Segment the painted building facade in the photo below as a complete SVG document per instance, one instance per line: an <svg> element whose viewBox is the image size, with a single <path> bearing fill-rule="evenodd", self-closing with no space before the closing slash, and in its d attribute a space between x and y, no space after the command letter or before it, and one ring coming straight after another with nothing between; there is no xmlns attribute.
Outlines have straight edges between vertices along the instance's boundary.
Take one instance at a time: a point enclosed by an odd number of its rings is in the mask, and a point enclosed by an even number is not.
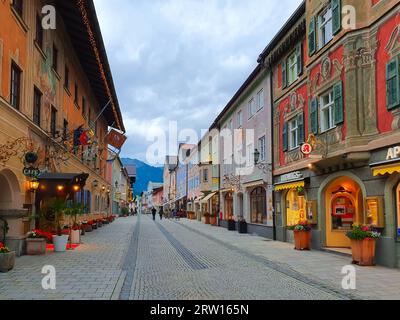
<svg viewBox="0 0 400 320"><path fill-rule="evenodd" d="M124 127L98 22L92 1L82 1L81 5L72 1L54 1L57 17L55 30L43 30L41 26L41 8L48 3L38 0L30 1L4 1L0 3L0 19L2 26L0 30L0 158L0 181L4 189L0 196L0 216L8 221L10 228L6 244L19 254L23 253L23 246L26 232L32 227L27 217L34 209L39 210L46 192L42 189L50 185L49 179L40 181L41 186L35 195L29 188L29 179L22 173L25 165L19 158L29 151L38 152L38 169L48 177L57 174L87 174L87 180L80 187L90 214L96 215L107 214L106 210L102 211L96 199L106 201L108 184L106 178L107 145L103 142L110 124L124 132ZM72 153L70 146L73 139L73 131L81 126L94 132L92 138L97 144L84 147L80 146ZM95 121L100 112L109 101L109 108ZM17 155L5 152L5 150L15 150Z"/></svg>

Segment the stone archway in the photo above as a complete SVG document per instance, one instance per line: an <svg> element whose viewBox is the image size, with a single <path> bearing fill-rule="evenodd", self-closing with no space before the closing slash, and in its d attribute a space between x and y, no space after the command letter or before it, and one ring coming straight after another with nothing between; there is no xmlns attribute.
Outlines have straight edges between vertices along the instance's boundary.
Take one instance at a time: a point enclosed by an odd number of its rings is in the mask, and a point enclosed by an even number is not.
<svg viewBox="0 0 400 320"><path fill-rule="evenodd" d="M2 190L0 193L0 216L2 211L11 210L18 210L22 208L21 199L21 193L20 186L18 180L16 176L12 171L8 169L3 169L5 170L0 171L0 185Z"/></svg>

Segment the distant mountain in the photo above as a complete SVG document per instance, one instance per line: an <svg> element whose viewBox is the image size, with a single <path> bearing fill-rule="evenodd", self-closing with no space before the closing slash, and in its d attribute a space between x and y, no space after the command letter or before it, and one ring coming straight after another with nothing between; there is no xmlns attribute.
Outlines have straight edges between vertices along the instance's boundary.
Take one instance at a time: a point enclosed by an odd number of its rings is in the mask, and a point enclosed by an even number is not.
<svg viewBox="0 0 400 320"><path fill-rule="evenodd" d="M122 162L125 166L128 165L135 165L137 172L137 177L136 182L134 186L134 192L136 196L147 190L148 183L151 181L154 182L163 182L163 167L154 167L147 164L139 160L135 159L125 158L121 158Z"/></svg>

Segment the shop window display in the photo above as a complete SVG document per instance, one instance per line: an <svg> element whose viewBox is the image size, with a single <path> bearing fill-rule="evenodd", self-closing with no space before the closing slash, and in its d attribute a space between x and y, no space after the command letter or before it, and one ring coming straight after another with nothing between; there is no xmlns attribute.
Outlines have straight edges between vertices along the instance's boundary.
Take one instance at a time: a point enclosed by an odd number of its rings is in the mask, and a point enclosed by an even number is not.
<svg viewBox="0 0 400 320"><path fill-rule="evenodd" d="M287 226L292 226L298 224L300 220L301 221L307 220L306 211L306 203L305 198L304 196L299 194L298 190L290 190L288 193L286 198Z"/></svg>
<svg viewBox="0 0 400 320"><path fill-rule="evenodd" d="M332 230L351 230L352 226L355 222L355 206L353 201L350 197L346 196L338 196L332 200Z"/></svg>
<svg viewBox="0 0 400 320"><path fill-rule="evenodd" d="M264 188L260 187L253 190L250 196L251 204L251 222L257 224L267 224L266 205L266 192Z"/></svg>

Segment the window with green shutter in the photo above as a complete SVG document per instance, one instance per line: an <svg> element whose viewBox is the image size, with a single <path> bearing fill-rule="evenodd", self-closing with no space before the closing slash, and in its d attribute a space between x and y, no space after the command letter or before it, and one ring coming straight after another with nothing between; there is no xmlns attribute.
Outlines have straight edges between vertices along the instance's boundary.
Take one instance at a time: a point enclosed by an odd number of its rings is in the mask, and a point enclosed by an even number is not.
<svg viewBox="0 0 400 320"><path fill-rule="evenodd" d="M303 47L301 42L297 45L296 49L297 63L297 75L300 76L302 75L303 71Z"/></svg>
<svg viewBox="0 0 400 320"><path fill-rule="evenodd" d="M396 57L390 61L387 65L386 69L387 69L386 73L387 73L386 77L387 87L387 106L388 110L398 107L400 104L400 88L399 61L399 57Z"/></svg>
<svg viewBox="0 0 400 320"><path fill-rule="evenodd" d="M304 120L304 113L300 113L297 117L298 125L298 144L300 144L304 143L305 139L305 135Z"/></svg>
<svg viewBox="0 0 400 320"><path fill-rule="evenodd" d="M310 117L310 127L311 133L316 134L318 134L318 100L319 99L315 98L310 101L310 109L309 113Z"/></svg>
<svg viewBox="0 0 400 320"><path fill-rule="evenodd" d="M283 125L282 140L282 148L283 152L289 151L288 150L288 124L286 121Z"/></svg>
<svg viewBox="0 0 400 320"><path fill-rule="evenodd" d="M312 17L309 25L308 40L308 46L309 56L311 57L316 51L316 21L315 17Z"/></svg>
<svg viewBox="0 0 400 320"><path fill-rule="evenodd" d="M342 18L341 13L341 0L331 0L332 10L332 30L334 35L335 35L341 31L341 22Z"/></svg>
<svg viewBox="0 0 400 320"><path fill-rule="evenodd" d="M342 82L338 82L333 88L334 109L334 119L335 125L338 125L344 122L344 114L343 93L343 87Z"/></svg>
<svg viewBox="0 0 400 320"><path fill-rule="evenodd" d="M282 67L282 87L283 89L287 87L287 69L286 62L287 61L283 60L281 65Z"/></svg>

